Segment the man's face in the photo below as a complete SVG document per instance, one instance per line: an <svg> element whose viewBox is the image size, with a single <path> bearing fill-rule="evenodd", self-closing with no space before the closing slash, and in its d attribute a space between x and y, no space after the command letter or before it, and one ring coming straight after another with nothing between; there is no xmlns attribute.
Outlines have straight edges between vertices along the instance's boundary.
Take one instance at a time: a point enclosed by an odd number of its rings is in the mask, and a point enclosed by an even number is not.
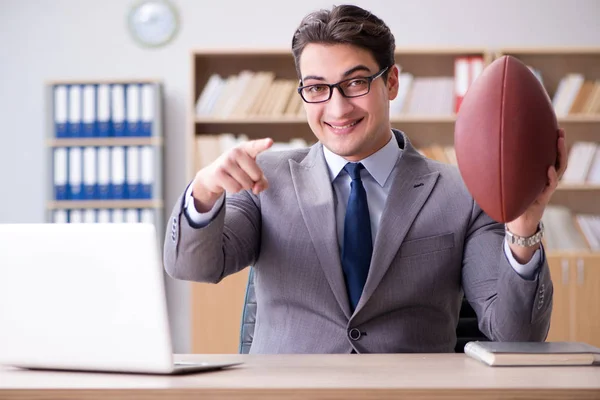
<svg viewBox="0 0 600 400"><path fill-rule="evenodd" d="M361 97L349 98L342 96L339 90L335 88L330 99L326 102L313 104L304 103L309 125L316 136L328 149L350 161L358 161L369 156L384 146L390 138L389 101L396 97L398 89L398 71L396 67L390 66L386 80L381 76L372 81L369 93ZM302 85L326 83L331 84L353 78L364 78L376 74L380 69L372 55L367 51L351 45L340 44L330 45L311 43L304 48L300 58L300 69L302 76Z"/></svg>

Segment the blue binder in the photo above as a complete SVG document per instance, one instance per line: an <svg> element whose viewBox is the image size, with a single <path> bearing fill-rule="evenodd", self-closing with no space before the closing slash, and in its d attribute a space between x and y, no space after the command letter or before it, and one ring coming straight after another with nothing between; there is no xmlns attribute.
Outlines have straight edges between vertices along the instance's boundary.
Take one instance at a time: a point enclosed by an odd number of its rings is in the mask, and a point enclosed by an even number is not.
<svg viewBox="0 0 600 400"><path fill-rule="evenodd" d="M126 199L126 185L125 178L126 176L125 153L124 147L118 146L111 148L111 161L110 198L116 200Z"/></svg>
<svg viewBox="0 0 600 400"><path fill-rule="evenodd" d="M93 200L97 199L98 195L97 174L97 159L96 161L97 152L95 147L84 147L83 150L83 174L84 194L83 198L86 200Z"/></svg>
<svg viewBox="0 0 600 400"><path fill-rule="evenodd" d="M126 136L140 136L141 124L141 117L140 108L141 104L140 97L140 84L128 84L126 87L126 108L127 112L126 125Z"/></svg>
<svg viewBox="0 0 600 400"><path fill-rule="evenodd" d="M97 182L98 186L97 193L98 199L103 200L110 199L111 197L110 183L111 179L111 148L107 146L96 147L97 157Z"/></svg>
<svg viewBox="0 0 600 400"><path fill-rule="evenodd" d="M86 85L82 87L83 93L82 99L83 103L82 112L82 137L92 137L96 136L96 130L97 132L96 123L97 119L96 114L96 85Z"/></svg>
<svg viewBox="0 0 600 400"><path fill-rule="evenodd" d="M113 136L112 122L111 117L111 89L109 84L101 84L97 86L97 130L95 136L100 137L108 137Z"/></svg>
<svg viewBox="0 0 600 400"><path fill-rule="evenodd" d="M78 138L82 136L82 110L83 106L82 95L82 85L73 84L68 86L69 89L68 94L68 113L67 134L69 137Z"/></svg>
<svg viewBox="0 0 600 400"><path fill-rule="evenodd" d="M63 138L68 136L67 123L68 125L68 89L66 85L55 85L53 89L53 93L54 99L53 104L53 108L55 131L55 138Z"/></svg>
<svg viewBox="0 0 600 400"><path fill-rule="evenodd" d="M152 84L143 84L141 90L141 120L140 135L143 136L148 137L152 136L153 124L155 117L155 86Z"/></svg>
<svg viewBox="0 0 600 400"><path fill-rule="evenodd" d="M113 84L111 87L111 114L112 120L113 136L117 137L121 137L126 136L126 105L125 92L124 85L120 84Z"/></svg>
<svg viewBox="0 0 600 400"><path fill-rule="evenodd" d="M54 195L55 200L62 201L68 199L68 149L63 147L58 147L53 150L53 155Z"/></svg>
<svg viewBox="0 0 600 400"><path fill-rule="evenodd" d="M83 180L82 178L83 170L83 163L82 148L78 147L70 147L68 152L69 156L68 161L69 166L68 183L68 198L71 200L84 200Z"/></svg>

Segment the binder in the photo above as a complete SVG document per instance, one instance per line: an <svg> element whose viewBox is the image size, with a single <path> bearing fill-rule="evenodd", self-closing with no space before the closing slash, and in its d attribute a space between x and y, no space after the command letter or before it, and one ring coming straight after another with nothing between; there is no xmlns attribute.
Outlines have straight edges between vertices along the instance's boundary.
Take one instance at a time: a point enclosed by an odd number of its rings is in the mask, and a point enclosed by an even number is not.
<svg viewBox="0 0 600 400"><path fill-rule="evenodd" d="M53 90L54 92L54 109L53 111L54 115L55 137L58 138L63 138L68 136L67 126L68 118L68 95L67 90L68 90L66 85L56 85Z"/></svg>
<svg viewBox="0 0 600 400"><path fill-rule="evenodd" d="M95 147L88 147L90 146L84 148L83 153L83 174L84 194L83 198L87 200L93 200L98 198L97 187L98 189L97 168L97 162L96 158L97 152Z"/></svg>
<svg viewBox="0 0 600 400"><path fill-rule="evenodd" d="M82 133L81 124L82 126L82 90L81 85L69 85L68 106L68 111L67 136L72 137L81 137Z"/></svg>
<svg viewBox="0 0 600 400"><path fill-rule="evenodd" d="M125 212L125 222L128 223L138 223L139 221L139 214L138 209L127 209Z"/></svg>
<svg viewBox="0 0 600 400"><path fill-rule="evenodd" d="M113 209L112 212L112 223L124 223L125 221L124 209Z"/></svg>
<svg viewBox="0 0 600 400"><path fill-rule="evenodd" d="M126 170L127 194L129 199L137 199L141 198L142 192L141 188L140 173L140 148L135 146L127 146L126 149Z"/></svg>
<svg viewBox="0 0 600 400"><path fill-rule="evenodd" d="M126 109L127 113L126 124L126 136L140 136L141 125L140 100L140 86L137 84L130 84L126 86Z"/></svg>
<svg viewBox="0 0 600 400"><path fill-rule="evenodd" d="M73 210L69 210L69 223L82 223L83 221L83 217L82 210L78 209L71 209Z"/></svg>
<svg viewBox="0 0 600 400"><path fill-rule="evenodd" d="M110 147L104 146L96 148L97 156L97 198L102 200L111 199L110 184L111 160L110 155Z"/></svg>
<svg viewBox="0 0 600 400"><path fill-rule="evenodd" d="M54 192L54 199L60 201L68 199L68 148L60 147L54 149L53 156L53 170L54 176L53 180Z"/></svg>
<svg viewBox="0 0 600 400"><path fill-rule="evenodd" d="M468 90L470 81L469 77L470 73L470 62L468 57L457 57L455 60L454 78L455 82L454 89L454 110L456 114L459 111L462 101Z"/></svg>
<svg viewBox="0 0 600 400"><path fill-rule="evenodd" d="M96 135L96 87L93 85L84 85L83 88L83 103L82 126L82 137L92 137Z"/></svg>
<svg viewBox="0 0 600 400"><path fill-rule="evenodd" d="M96 223L96 210L92 209L85 209L83 212L83 223Z"/></svg>
<svg viewBox="0 0 600 400"><path fill-rule="evenodd" d="M63 210L61 209L59 210L54 210L53 212L52 219L53 223L68 223L68 215L67 210Z"/></svg>
<svg viewBox="0 0 600 400"><path fill-rule="evenodd" d="M473 56L471 57L470 58L470 62L469 87L474 83L476 79L480 76L484 69L484 61L482 57L478 56Z"/></svg>
<svg viewBox="0 0 600 400"><path fill-rule="evenodd" d="M154 210L152 209L141 209L140 212L140 222L143 223L147 223L154 224Z"/></svg>
<svg viewBox="0 0 600 400"><path fill-rule="evenodd" d="M141 120L140 135L148 137L152 136L153 124L154 119L155 115L155 90L154 85L150 84L143 84L141 91Z"/></svg>
<svg viewBox="0 0 600 400"><path fill-rule="evenodd" d="M111 92L109 84L101 84L97 86L97 130L95 136L100 137L108 137L113 136L112 130L111 111Z"/></svg>
<svg viewBox="0 0 600 400"><path fill-rule="evenodd" d="M141 146L141 157L140 167L141 179L140 198L145 199L149 199L153 198L154 184L155 177L154 174L154 148L150 146Z"/></svg>
<svg viewBox="0 0 600 400"><path fill-rule="evenodd" d="M110 223L111 221L111 214L109 209L98 209L100 210L96 210L96 219L97 223Z"/></svg>
<svg viewBox="0 0 600 400"><path fill-rule="evenodd" d="M125 95L124 86L121 84L113 84L111 87L111 111L113 132L113 136L117 137L121 137L126 136L125 125Z"/></svg>
<svg viewBox="0 0 600 400"><path fill-rule="evenodd" d="M110 198L115 200L122 199L126 199L125 174L125 152L124 147L119 146L111 148L111 165L110 188L111 195Z"/></svg>
<svg viewBox="0 0 600 400"><path fill-rule="evenodd" d="M82 149L79 147L70 147L68 154L69 155L68 160L68 185L69 193L68 198L71 200L82 200L84 197L83 191L82 168Z"/></svg>

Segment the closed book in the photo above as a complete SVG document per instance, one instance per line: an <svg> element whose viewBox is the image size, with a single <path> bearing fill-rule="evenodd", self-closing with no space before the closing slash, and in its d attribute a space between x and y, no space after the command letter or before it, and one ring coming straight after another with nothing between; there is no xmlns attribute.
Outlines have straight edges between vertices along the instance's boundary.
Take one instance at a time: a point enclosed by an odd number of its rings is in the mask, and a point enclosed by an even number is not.
<svg viewBox="0 0 600 400"><path fill-rule="evenodd" d="M490 366L546 366L555 365L560 366L573 365L591 365L595 363L600 363L600 349L585 343L577 342L487 342L473 341L467 343L464 348L465 354Z"/></svg>

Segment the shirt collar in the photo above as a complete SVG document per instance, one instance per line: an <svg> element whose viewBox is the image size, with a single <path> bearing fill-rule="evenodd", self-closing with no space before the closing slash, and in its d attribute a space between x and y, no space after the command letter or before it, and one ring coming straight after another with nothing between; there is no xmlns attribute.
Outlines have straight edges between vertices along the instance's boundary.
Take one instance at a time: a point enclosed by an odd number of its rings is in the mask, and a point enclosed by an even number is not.
<svg viewBox="0 0 600 400"><path fill-rule="evenodd" d="M359 161L363 164L365 168L378 184L383 187L396 163L401 151L393 133L392 132L390 139L384 147L368 157ZM342 157L330 151L327 147L323 146L323 151L328 167L331 181L333 182L347 163L349 162Z"/></svg>

